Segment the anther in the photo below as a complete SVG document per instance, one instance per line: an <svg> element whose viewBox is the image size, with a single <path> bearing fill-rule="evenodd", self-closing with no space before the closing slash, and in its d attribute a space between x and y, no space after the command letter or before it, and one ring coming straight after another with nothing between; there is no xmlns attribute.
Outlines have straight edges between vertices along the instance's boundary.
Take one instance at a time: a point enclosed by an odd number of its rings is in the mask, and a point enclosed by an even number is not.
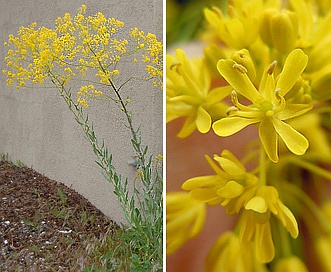
<svg viewBox="0 0 331 272"><path fill-rule="evenodd" d="M232 68L238 70L240 73L245 74L247 73L247 69L243 66L237 63L233 64Z"/></svg>
<svg viewBox="0 0 331 272"><path fill-rule="evenodd" d="M267 72L270 76L274 71L274 70L277 65L277 61L276 60L272 62L269 67L267 71Z"/></svg>
<svg viewBox="0 0 331 272"><path fill-rule="evenodd" d="M220 17L222 17L223 16L221 10L220 9L216 7L212 7L212 10Z"/></svg>
<svg viewBox="0 0 331 272"><path fill-rule="evenodd" d="M232 102L235 106L238 105L239 101L238 100L237 94L235 90L232 90L231 95L231 100Z"/></svg>
<svg viewBox="0 0 331 272"><path fill-rule="evenodd" d="M228 116L233 112L235 112L239 110L236 106L230 106L226 111L226 115Z"/></svg>
<svg viewBox="0 0 331 272"><path fill-rule="evenodd" d="M174 63L170 65L170 70L173 70L179 74L180 74L178 70L178 67L181 66L181 63Z"/></svg>

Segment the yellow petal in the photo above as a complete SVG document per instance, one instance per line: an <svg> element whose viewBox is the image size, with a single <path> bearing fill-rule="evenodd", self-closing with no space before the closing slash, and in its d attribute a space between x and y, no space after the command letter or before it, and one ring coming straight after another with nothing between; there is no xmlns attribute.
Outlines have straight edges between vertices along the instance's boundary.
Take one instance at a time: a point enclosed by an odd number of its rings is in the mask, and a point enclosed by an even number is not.
<svg viewBox="0 0 331 272"><path fill-rule="evenodd" d="M196 236L201 230L204 224L205 219L206 215L206 208L204 203L198 202L190 198L189 194L181 192L175 192L171 193L168 193L166 198L167 206L167 216L166 214L167 224L166 226L167 230L167 254L171 254L184 244L187 240Z"/></svg>
<svg viewBox="0 0 331 272"><path fill-rule="evenodd" d="M218 190L217 189L217 194L224 198L233 198L237 197L243 193L245 188L240 184L235 181L231 180L233 181L230 181L223 187Z"/></svg>
<svg viewBox="0 0 331 272"><path fill-rule="evenodd" d="M281 120L285 120L299 116L309 111L312 107L311 105L301 104L288 104L282 112L277 113L277 117Z"/></svg>
<svg viewBox="0 0 331 272"><path fill-rule="evenodd" d="M230 160L226 158L217 156L214 156L214 159L219 162L219 163L226 173L227 173L232 176L236 176L245 174L245 168L241 167L240 168L241 164L238 165L237 163Z"/></svg>
<svg viewBox="0 0 331 272"><path fill-rule="evenodd" d="M191 105L198 105L200 104L200 100L197 98L193 96L187 95L180 95L173 97L169 98L169 102L181 102Z"/></svg>
<svg viewBox="0 0 331 272"><path fill-rule="evenodd" d="M234 55L230 58L232 59L239 64L243 65L247 70L247 74L253 83L255 81L256 75L256 71L254 63L248 50L247 49L243 49L234 53Z"/></svg>
<svg viewBox="0 0 331 272"><path fill-rule="evenodd" d="M245 208L247 210L252 210L259 213L264 213L267 211L268 207L267 203L266 203L265 199L259 196L255 196L246 203Z"/></svg>
<svg viewBox="0 0 331 272"><path fill-rule="evenodd" d="M200 106L198 109L196 123L198 130L202 133L206 133L210 130L211 124L212 121L210 116L207 111Z"/></svg>
<svg viewBox="0 0 331 272"><path fill-rule="evenodd" d="M216 135L223 137L229 136L234 134L241 130L249 125L259 122L259 119L256 119L252 118L252 119L237 117L228 117L221 119L213 123L212 127Z"/></svg>
<svg viewBox="0 0 331 272"><path fill-rule="evenodd" d="M266 118L262 120L259 126L259 136L261 140L263 146L270 160L276 163L278 162L278 136L276 132L270 119Z"/></svg>
<svg viewBox="0 0 331 272"><path fill-rule="evenodd" d="M229 86L224 86L226 87L219 87L212 90L208 93L206 105L211 105L221 101L222 100L226 97L229 96L232 90L233 89Z"/></svg>
<svg viewBox="0 0 331 272"><path fill-rule="evenodd" d="M190 191L199 188L214 187L218 185L221 186L226 183L221 181L223 180L216 175L208 175L206 176L195 177L190 179L189 179L182 184L182 189L185 190Z"/></svg>
<svg viewBox="0 0 331 272"><path fill-rule="evenodd" d="M277 216L290 233L293 238L297 238L298 234L299 234L298 225L296 220L294 216L288 207L287 207L279 200L278 199L279 210Z"/></svg>
<svg viewBox="0 0 331 272"><path fill-rule="evenodd" d="M221 200L219 196L216 193L215 189L203 188L199 188L190 192L190 197L195 200L201 202L209 203L211 205L217 205L219 204Z"/></svg>
<svg viewBox="0 0 331 272"><path fill-rule="evenodd" d="M275 253L274 245L273 242L271 232L270 222L268 220L266 223L262 224L256 224L255 239L254 243L255 245L255 251L257 259L261 262L264 263L270 262L274 257Z"/></svg>
<svg viewBox="0 0 331 272"><path fill-rule="evenodd" d="M245 211L242 216L240 227L240 234L239 232L241 242L246 243L252 241L253 237L254 239L255 228L256 222L255 224L254 217L254 212L252 211Z"/></svg>
<svg viewBox="0 0 331 272"><path fill-rule="evenodd" d="M217 175L225 175L224 171L207 155L205 155L205 158L210 166L214 171Z"/></svg>
<svg viewBox="0 0 331 272"><path fill-rule="evenodd" d="M235 69L236 65L238 65L234 60L230 59L221 59L217 64L217 68L219 72L225 79L235 90L236 91L244 96L253 102L257 100L258 98L262 98L261 94L259 93L249 78L246 73L244 73L239 69Z"/></svg>
<svg viewBox="0 0 331 272"><path fill-rule="evenodd" d="M177 135L177 137L181 138L185 138L192 134L193 132L196 128L196 116L192 115L190 115L185 121L185 122L181 130Z"/></svg>
<svg viewBox="0 0 331 272"><path fill-rule="evenodd" d="M273 124L275 129L279 135L283 140L285 144L291 152L297 155L303 155L309 147L309 143L307 139L300 133L286 123L276 118L273 118Z"/></svg>
<svg viewBox="0 0 331 272"><path fill-rule="evenodd" d="M222 157L227 159L233 162L238 166L236 167L239 167L241 172L246 172L246 169L242 164L236 157L233 153L226 149L222 151L221 156Z"/></svg>
<svg viewBox="0 0 331 272"><path fill-rule="evenodd" d="M285 96L290 90L301 75L302 73L305 69L308 62L308 56L300 49L294 49L288 56L286 60L282 71L280 75L276 84L276 89L279 89L279 92L281 96Z"/></svg>

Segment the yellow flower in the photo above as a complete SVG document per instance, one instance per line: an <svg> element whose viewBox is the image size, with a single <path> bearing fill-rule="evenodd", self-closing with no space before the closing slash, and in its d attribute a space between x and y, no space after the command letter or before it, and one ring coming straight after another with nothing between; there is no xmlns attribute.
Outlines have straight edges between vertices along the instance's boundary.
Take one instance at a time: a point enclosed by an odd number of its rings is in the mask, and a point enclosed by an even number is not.
<svg viewBox="0 0 331 272"><path fill-rule="evenodd" d="M220 136L228 136L234 134L249 125L254 124L259 124L259 135L264 148L269 158L274 162L278 162L278 136L282 139L290 151L297 155L301 155L305 153L309 145L308 140L300 133L294 129L284 121L302 115L313 107L307 103L296 103L293 98L294 94L300 93L301 88L296 85L307 64L308 59L301 49L294 49L288 56L281 72L276 79L274 74L276 66L276 62L274 62L265 70L258 89L253 84L247 74L247 69L242 65L237 63L231 59L223 59L218 62L218 69L220 73L234 89L232 93L232 101L235 106L228 117L219 120L213 123L213 131ZM253 103L247 106L241 104L238 100L237 93L242 95ZM309 95L301 95L300 100L305 101Z"/></svg>
<svg viewBox="0 0 331 272"><path fill-rule="evenodd" d="M166 201L166 212L167 210L166 219L166 229L167 237L166 242L167 250L167 254L170 254L174 252L184 244L188 240L194 237L199 234L202 229L205 220L206 214L206 209L205 204L200 202L196 201L190 197L188 193L184 192L173 192L167 194Z"/></svg>
<svg viewBox="0 0 331 272"><path fill-rule="evenodd" d="M229 17L224 16L221 10L215 7L212 9L205 9L204 12L205 18L220 40L226 44L227 46L238 50L249 46L257 40L259 32L260 14L263 9L262 1L251 0L247 1L243 1L233 0L231 5L228 6Z"/></svg>
<svg viewBox="0 0 331 272"><path fill-rule="evenodd" d="M186 120L177 137L184 138L190 135L194 130L198 129L199 132L206 133L210 130L212 121L225 115L225 111L227 107L221 100L229 94L230 89L227 87L221 87L210 90L211 84L211 76L205 66L204 60L200 59L196 61L190 61L182 50L178 49L176 52L176 57L167 56L167 122L168 122L180 117L186 117Z"/></svg>
<svg viewBox="0 0 331 272"><path fill-rule="evenodd" d="M273 215L279 220L292 236L295 239L298 235L298 227L296 219L290 210L283 204L279 198L278 192L276 188L272 186L262 186L256 190L255 196L245 203L245 210L241 221L240 222L240 237L243 244L253 242L256 256L259 261L264 262L270 262L274 257L275 251L271 232L270 217Z"/></svg>
<svg viewBox="0 0 331 272"><path fill-rule="evenodd" d="M182 188L185 190L190 191L190 195L193 199L207 203L210 205L219 205L226 206L227 213L238 213L243 208L245 203L255 194L256 187L258 184L258 178L252 174L246 172L246 169L230 151L224 150L220 156L214 154L214 160L217 161L221 168L217 165L207 156L206 157L207 161L216 173L216 175L203 176L192 178L183 183Z"/></svg>
<svg viewBox="0 0 331 272"><path fill-rule="evenodd" d="M206 258L206 265L205 272L220 272L218 271L226 272L266 272L267 270L264 264L260 263L256 258L253 249L246 250L242 246L240 240L238 236L232 232L228 231L220 236L214 244L208 254Z"/></svg>

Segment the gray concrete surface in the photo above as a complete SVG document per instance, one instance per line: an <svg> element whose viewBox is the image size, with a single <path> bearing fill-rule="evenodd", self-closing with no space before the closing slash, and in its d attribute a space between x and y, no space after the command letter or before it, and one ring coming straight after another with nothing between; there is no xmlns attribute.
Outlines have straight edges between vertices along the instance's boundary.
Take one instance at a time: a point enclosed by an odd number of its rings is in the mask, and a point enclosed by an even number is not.
<svg viewBox="0 0 331 272"><path fill-rule="evenodd" d="M55 89L23 89L17 90L13 87L6 87L5 76L0 74L0 153L8 153L10 160L19 160L50 178L61 182L74 189L85 197L93 204L117 222L125 222L121 210L113 193L113 188L103 177L99 168L94 162L95 157L80 128ZM94 14L98 11L103 12L106 17L114 17L124 22L129 29L136 26L143 31L157 34L158 39L162 38L162 0L103 0L97 1L91 0L77 1L57 0L53 1L47 0L0 0L0 47L7 40L10 33L16 34L19 27L35 21L40 25L52 27L54 20L68 12L75 15L78 7L85 3L89 13ZM113 161L119 172L132 181L136 175L136 169L127 164L133 154L129 138L129 132L125 125L125 119L114 105L94 102L89 109L90 120L94 121L96 133L108 143L109 148L113 155ZM149 83L133 81L123 90L131 97L135 126L142 124L142 135L144 143L150 146L150 153L157 154L162 153L162 91L151 88ZM3 46L0 52L0 60L1 70L6 68L4 59L6 50ZM129 72L138 72L138 68L129 63L123 64Z"/></svg>

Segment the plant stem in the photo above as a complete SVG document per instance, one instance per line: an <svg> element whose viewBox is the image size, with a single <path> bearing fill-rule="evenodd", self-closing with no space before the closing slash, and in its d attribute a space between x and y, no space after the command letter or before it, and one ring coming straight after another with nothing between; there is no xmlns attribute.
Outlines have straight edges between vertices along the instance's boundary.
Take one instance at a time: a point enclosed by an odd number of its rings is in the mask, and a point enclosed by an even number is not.
<svg viewBox="0 0 331 272"><path fill-rule="evenodd" d="M288 162L291 163L296 164L296 165L312 172L313 173L329 180L331 180L331 172L320 167L307 161L301 159L296 157L295 157L292 156L287 158Z"/></svg>
<svg viewBox="0 0 331 272"><path fill-rule="evenodd" d="M289 183L286 184L286 189L288 193L292 194L295 198L301 201L310 210L312 215L317 219L318 223L318 224L325 233L329 233L331 232L331 228L329 220L327 219L314 201L302 190L293 184ZM303 215L303 219L305 219L305 215Z"/></svg>

